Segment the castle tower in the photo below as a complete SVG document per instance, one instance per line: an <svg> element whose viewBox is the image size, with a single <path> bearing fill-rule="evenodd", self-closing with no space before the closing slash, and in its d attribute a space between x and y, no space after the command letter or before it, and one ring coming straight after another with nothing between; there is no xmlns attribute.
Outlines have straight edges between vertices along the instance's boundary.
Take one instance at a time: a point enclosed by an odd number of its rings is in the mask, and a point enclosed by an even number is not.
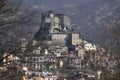
<svg viewBox="0 0 120 80"><path fill-rule="evenodd" d="M50 39L52 34L61 33L69 32L71 30L70 25L70 17L68 16L66 16L62 14L56 14L51 11L47 11L49 12L43 13L41 14L42 18L40 27L39 31L35 34L34 38L37 40L49 40Z"/></svg>

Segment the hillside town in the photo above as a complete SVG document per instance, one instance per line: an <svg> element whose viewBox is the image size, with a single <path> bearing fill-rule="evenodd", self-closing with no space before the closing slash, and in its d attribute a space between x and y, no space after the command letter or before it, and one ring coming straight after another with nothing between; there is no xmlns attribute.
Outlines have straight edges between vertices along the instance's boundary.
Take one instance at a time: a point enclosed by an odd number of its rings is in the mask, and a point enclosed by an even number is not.
<svg viewBox="0 0 120 80"><path fill-rule="evenodd" d="M114 54L103 48L97 44L95 44L84 39L83 38L80 34L76 32L72 29L71 18L72 17L63 14L57 13L55 13L51 11L46 11L48 12L41 13L41 21L39 29L34 36L33 40L28 40L22 37L19 41L21 47L19 52L16 54L5 51L2 53L2 57L0 60L0 80L113 80L110 78L118 76L116 74L120 68L120 58L119 60L120 55Z"/></svg>

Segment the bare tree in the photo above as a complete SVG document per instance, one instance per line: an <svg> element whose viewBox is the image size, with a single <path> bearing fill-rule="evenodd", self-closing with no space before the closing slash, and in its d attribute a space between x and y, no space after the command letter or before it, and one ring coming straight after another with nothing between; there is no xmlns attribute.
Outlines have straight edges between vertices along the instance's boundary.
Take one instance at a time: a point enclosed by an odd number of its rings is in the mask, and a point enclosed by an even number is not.
<svg viewBox="0 0 120 80"><path fill-rule="evenodd" d="M119 51L120 47L120 16L116 21L112 29L111 29L113 36L115 40L113 44L115 45L113 46L112 47L112 51L113 49L115 53L120 54L120 49Z"/></svg>
<svg viewBox="0 0 120 80"><path fill-rule="evenodd" d="M20 42L19 44L19 39L22 38L23 35L25 35L23 31L22 30L23 27L28 26L34 25L38 25L39 24L35 22L38 22L33 20L38 16L38 15L36 11L33 11L29 6L29 9L22 9L24 8L20 5L22 5L22 1L20 0L11 0L13 1L7 0L0 0L0 52L2 52L6 51L12 53L19 53L19 52L21 49ZM0 59L1 61L5 58L1 58L3 59Z"/></svg>

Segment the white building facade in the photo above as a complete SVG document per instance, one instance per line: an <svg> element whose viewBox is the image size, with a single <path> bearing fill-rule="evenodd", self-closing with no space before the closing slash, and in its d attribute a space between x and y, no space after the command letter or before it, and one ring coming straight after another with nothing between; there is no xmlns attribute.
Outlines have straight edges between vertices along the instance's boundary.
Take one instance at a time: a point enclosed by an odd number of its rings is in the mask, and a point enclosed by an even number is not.
<svg viewBox="0 0 120 80"><path fill-rule="evenodd" d="M86 43L85 45L84 43L84 47L87 51L94 50L92 51L97 51L97 48L95 44L90 43Z"/></svg>

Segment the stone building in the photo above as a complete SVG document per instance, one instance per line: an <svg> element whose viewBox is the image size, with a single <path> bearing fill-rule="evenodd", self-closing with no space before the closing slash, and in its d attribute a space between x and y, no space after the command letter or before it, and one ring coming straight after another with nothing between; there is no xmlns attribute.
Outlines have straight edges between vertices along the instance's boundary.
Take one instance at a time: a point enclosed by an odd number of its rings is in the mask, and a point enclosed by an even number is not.
<svg viewBox="0 0 120 80"><path fill-rule="evenodd" d="M67 45L68 38L68 34L52 34L51 36L51 40L53 44L64 46Z"/></svg>
<svg viewBox="0 0 120 80"><path fill-rule="evenodd" d="M74 46L79 44L79 38L80 40L79 35L78 33L73 33L71 34L71 38L72 42L71 40L72 44L73 46L74 44Z"/></svg>
<svg viewBox="0 0 120 80"><path fill-rule="evenodd" d="M72 33L69 34L69 38L67 42L68 44L69 51L74 51L75 50L75 46L79 44L80 42L79 34L77 33L72 32Z"/></svg>
<svg viewBox="0 0 120 80"><path fill-rule="evenodd" d="M49 40L50 39L52 34L57 33L66 33L71 31L70 22L70 17L62 14L56 14L51 11L47 11L49 12L43 13L40 15L42 16L40 28L38 32L35 34L34 38L37 40Z"/></svg>
<svg viewBox="0 0 120 80"><path fill-rule="evenodd" d="M76 45L78 46L75 46L75 50L77 51L77 56L81 58L82 59L84 59L84 57L86 53L85 49L80 45Z"/></svg>

